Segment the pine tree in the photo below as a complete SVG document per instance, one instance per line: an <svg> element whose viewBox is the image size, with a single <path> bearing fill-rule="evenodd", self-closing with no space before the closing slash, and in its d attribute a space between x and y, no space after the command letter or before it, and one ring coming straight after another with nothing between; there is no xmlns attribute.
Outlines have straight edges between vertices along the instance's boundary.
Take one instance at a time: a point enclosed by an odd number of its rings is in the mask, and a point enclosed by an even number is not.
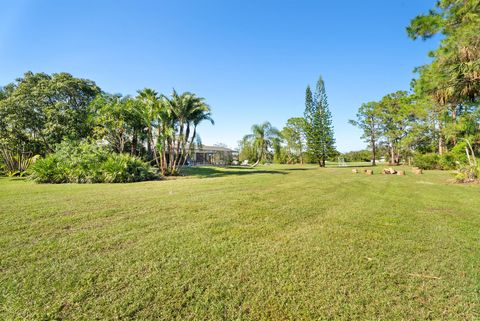
<svg viewBox="0 0 480 321"><path fill-rule="evenodd" d="M306 90L305 105L306 134L308 150L313 161L318 162L319 166L325 167L326 159L334 155L335 151L335 142L331 114L329 110L328 101L323 80L320 76L316 86L315 94L313 96L309 85Z"/></svg>

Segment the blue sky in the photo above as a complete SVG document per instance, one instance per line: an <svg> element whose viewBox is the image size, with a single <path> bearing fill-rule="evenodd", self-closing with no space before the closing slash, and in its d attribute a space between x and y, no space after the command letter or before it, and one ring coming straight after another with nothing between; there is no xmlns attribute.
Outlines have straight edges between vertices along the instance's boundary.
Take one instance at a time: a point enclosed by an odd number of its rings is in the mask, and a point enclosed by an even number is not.
<svg viewBox="0 0 480 321"><path fill-rule="evenodd" d="M150 87L162 93L170 93L173 87L179 91L191 91L206 98L213 110L215 126L204 124L199 131L204 144L225 143L233 148L253 124L267 120L280 129L289 117L303 115L305 87L309 84L314 85L319 75L324 77L339 151L357 150L366 146L360 139L360 132L348 124L362 102L376 100L393 91L409 89L413 68L428 62L427 52L437 45L436 41L422 42L409 40L404 30L411 18L433 7L435 0L398 0L332 1L282 0L271 1L237 0L106 1L71 0L67 1L0 0L0 85L7 84L27 71L51 73L65 71L79 77L92 79L104 90L111 93L134 94L139 88Z"/></svg>

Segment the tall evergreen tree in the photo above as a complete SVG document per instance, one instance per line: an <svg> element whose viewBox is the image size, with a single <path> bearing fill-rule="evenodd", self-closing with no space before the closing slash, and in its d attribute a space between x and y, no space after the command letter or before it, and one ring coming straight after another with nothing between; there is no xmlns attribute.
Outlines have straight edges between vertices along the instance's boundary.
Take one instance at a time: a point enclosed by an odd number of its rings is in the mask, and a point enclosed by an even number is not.
<svg viewBox="0 0 480 321"><path fill-rule="evenodd" d="M325 167L326 159L334 155L335 151L335 142L331 114L329 109L327 96L323 79L320 76L316 86L315 94L313 96L309 85L306 90L305 103L305 112L304 114L306 123L305 130L307 141L308 150L313 161L318 162L320 167Z"/></svg>

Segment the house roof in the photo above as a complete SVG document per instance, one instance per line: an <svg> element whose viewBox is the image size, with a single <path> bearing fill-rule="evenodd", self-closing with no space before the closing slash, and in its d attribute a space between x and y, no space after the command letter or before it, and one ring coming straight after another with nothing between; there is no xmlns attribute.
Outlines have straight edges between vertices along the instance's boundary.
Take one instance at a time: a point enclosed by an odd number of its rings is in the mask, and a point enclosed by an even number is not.
<svg viewBox="0 0 480 321"><path fill-rule="evenodd" d="M220 152L218 151L225 152L235 152L235 151L229 148L218 146L211 146L203 145L201 146L195 146L195 152Z"/></svg>

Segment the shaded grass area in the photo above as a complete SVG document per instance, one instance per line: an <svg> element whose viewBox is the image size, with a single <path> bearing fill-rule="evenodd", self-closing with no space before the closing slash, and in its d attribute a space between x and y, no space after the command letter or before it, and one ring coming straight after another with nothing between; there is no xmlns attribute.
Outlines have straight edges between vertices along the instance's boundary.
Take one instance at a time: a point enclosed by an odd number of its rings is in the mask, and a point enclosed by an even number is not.
<svg viewBox="0 0 480 321"><path fill-rule="evenodd" d="M284 175L288 173L287 171L283 170L270 169L264 170L265 169L254 168L247 166L244 167L238 166L220 167L202 166L196 167L186 167L181 171L184 175L192 177L208 177L213 178L217 177L234 176L266 174L279 174Z"/></svg>
<svg viewBox="0 0 480 321"><path fill-rule="evenodd" d="M420 176L373 175L351 174L351 168L333 168L319 169L313 166L266 166L255 169L221 168L190 168L191 177L172 180L112 185L39 185L26 181L0 179L0 319L52 320L57 319L159 319L342 320L471 320L479 317L480 293L480 197L480 186L449 184L449 173L432 171Z"/></svg>

